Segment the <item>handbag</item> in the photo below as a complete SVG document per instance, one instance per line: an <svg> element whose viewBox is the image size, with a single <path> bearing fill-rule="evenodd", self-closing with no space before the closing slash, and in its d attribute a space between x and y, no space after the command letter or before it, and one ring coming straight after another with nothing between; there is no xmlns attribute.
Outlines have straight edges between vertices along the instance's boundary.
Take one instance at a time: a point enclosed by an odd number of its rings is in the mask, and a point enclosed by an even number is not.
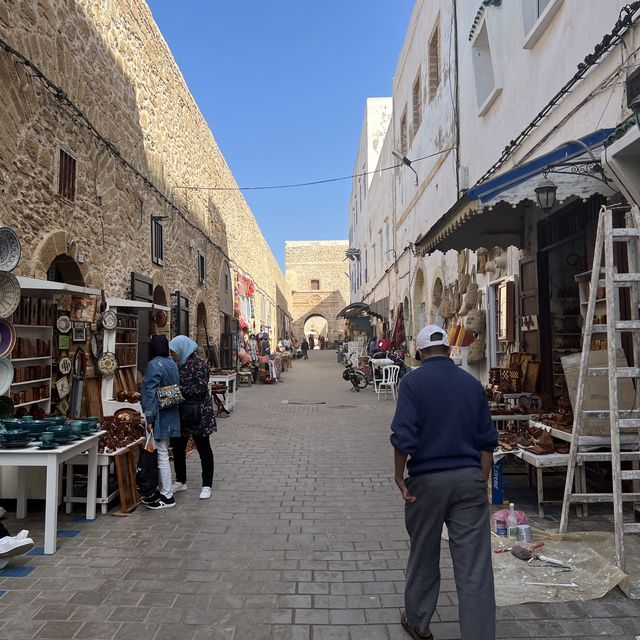
<svg viewBox="0 0 640 640"><path fill-rule="evenodd" d="M179 407L181 426L192 427L197 426L201 421L202 416L201 401L197 400L188 399L182 402Z"/></svg>
<svg viewBox="0 0 640 640"><path fill-rule="evenodd" d="M171 408L184 402L184 398L180 386L176 384L159 387L157 390L157 396L159 408L161 410Z"/></svg>
<svg viewBox="0 0 640 640"><path fill-rule="evenodd" d="M151 432L147 432L145 446L141 449L136 468L136 487L140 495L145 498L153 495L157 489L158 483L158 470L157 451L153 443L153 436Z"/></svg>

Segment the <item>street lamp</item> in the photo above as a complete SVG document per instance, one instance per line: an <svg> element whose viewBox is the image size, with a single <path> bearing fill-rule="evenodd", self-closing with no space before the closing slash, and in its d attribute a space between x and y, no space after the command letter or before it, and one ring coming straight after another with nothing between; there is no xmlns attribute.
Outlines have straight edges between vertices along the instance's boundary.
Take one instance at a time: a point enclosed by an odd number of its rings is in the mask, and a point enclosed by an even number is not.
<svg viewBox="0 0 640 640"><path fill-rule="evenodd" d="M419 183L418 174L412 166L412 161L407 158L405 154L401 154L394 150L391 154L397 159L404 165L408 167L415 175L415 183L417 187Z"/></svg>
<svg viewBox="0 0 640 640"><path fill-rule="evenodd" d="M350 247L350 248L347 249L345 253L347 258L352 261L356 260L360 261L361 257L361 254L360 249Z"/></svg>
<svg viewBox="0 0 640 640"><path fill-rule="evenodd" d="M554 205L556 201L556 193L558 188L556 184L550 180L545 176L535 189L536 196L539 207L546 212L550 210Z"/></svg>

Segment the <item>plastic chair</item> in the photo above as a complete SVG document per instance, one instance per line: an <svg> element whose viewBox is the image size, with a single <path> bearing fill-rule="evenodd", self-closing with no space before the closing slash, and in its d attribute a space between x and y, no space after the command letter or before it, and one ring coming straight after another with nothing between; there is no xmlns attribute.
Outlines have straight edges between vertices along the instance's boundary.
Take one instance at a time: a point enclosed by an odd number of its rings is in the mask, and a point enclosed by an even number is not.
<svg viewBox="0 0 640 640"><path fill-rule="evenodd" d="M396 400L396 387L398 382L400 366L396 365L388 365L382 368L382 380L378 383L377 391L378 401L381 395L384 391L386 399L388 396L388 392L391 391L394 401Z"/></svg>

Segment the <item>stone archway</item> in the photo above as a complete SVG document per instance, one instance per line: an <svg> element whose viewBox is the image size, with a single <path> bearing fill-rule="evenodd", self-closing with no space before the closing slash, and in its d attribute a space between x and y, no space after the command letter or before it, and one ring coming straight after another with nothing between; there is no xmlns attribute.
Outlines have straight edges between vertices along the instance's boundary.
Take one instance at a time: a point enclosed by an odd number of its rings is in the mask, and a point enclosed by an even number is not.
<svg viewBox="0 0 640 640"><path fill-rule="evenodd" d="M325 339L328 337L329 327L329 323L326 317L321 314L315 313L317 314L311 314L306 317L303 327L303 334L308 337L312 335L317 342L318 338L322 335Z"/></svg>
<svg viewBox="0 0 640 640"><path fill-rule="evenodd" d="M167 298L166 293L162 285L156 285L153 290L153 300L154 304L157 304L163 306L167 306Z"/></svg>
<svg viewBox="0 0 640 640"><path fill-rule="evenodd" d="M80 286L85 286L85 278L79 266L73 258L65 253L56 256L51 262L47 270L47 279L51 281Z"/></svg>

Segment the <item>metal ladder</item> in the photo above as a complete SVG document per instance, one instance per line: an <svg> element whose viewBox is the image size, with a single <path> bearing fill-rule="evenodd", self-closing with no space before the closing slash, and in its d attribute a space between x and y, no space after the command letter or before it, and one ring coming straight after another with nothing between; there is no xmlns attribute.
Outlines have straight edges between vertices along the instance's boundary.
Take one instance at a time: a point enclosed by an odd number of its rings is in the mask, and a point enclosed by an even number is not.
<svg viewBox="0 0 640 640"><path fill-rule="evenodd" d="M621 470L622 461L640 461L640 402L637 408L635 402L630 410L619 409L618 382L621 378L640 379L640 315L638 305L640 298L640 212L635 206L626 215L626 227L613 228L613 211L604 206L600 210L586 317L583 324L583 341L577 391L574 407L574 419L559 533L566 533L571 503L613 503L615 535L616 565L624 571L624 533L640 533L640 523L623 521L623 502L640 502L640 493L623 493L622 481L633 481L633 490L637 492L640 475L637 463L633 465L634 470ZM573 488L577 463L611 461L613 493L588 493L586 485ZM608 419L610 424L610 452L584 452L579 442L585 419ZM588 410L584 408L588 376L608 376L609 410ZM607 334L607 366L595 367L589 365L590 348L593 334ZM634 367L622 367L617 364L622 332L633 334ZM620 288L629 288L632 320L620 320L616 299ZM619 273L614 263L614 243L627 243L628 273ZM594 324L597 292L600 287L605 287L606 303L606 324ZM631 451L621 452L620 434L634 434L638 437ZM639 398L636 386L635 398Z"/></svg>

